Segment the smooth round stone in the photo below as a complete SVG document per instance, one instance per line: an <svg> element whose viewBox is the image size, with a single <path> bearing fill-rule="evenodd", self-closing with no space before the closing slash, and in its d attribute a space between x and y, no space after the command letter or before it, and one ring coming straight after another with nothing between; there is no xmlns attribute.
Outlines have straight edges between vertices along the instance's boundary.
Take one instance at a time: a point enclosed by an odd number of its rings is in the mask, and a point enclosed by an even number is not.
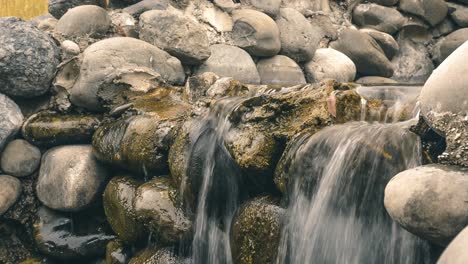
<svg viewBox="0 0 468 264"><path fill-rule="evenodd" d="M17 200L19 197L21 193L21 181L16 178L11 176L5 175L0 175L0 216L4 214Z"/></svg>
<svg viewBox="0 0 468 264"><path fill-rule="evenodd" d="M46 152L43 157L36 189L39 200L48 207L57 210L67 212L73 212L81 210L92 204L101 193L103 185L107 177L107 172L103 165L99 164L92 154L92 147L89 145L72 145L53 148Z"/></svg>
<svg viewBox="0 0 468 264"><path fill-rule="evenodd" d="M306 83L304 75L299 65L293 60L285 56L281 55L277 55L271 58L261 59L257 64L257 69L259 73L261 80L261 84L272 85L291 85L302 84Z"/></svg>
<svg viewBox="0 0 468 264"><path fill-rule="evenodd" d="M448 11L448 7L444 0L433 0L429 1L421 0L400 0L398 8L404 12L415 15L421 17L425 20L432 26L439 24L446 16Z"/></svg>
<svg viewBox="0 0 468 264"><path fill-rule="evenodd" d="M20 109L16 103L6 96L0 93L0 152L10 139L14 137L19 130L23 122L23 115Z"/></svg>
<svg viewBox="0 0 468 264"><path fill-rule="evenodd" d="M41 156L40 150L36 147L30 144L26 141L21 139L17 139L9 143L4 150L1 156L1 167L4 172L13 176L22 177L30 175L39 167Z"/></svg>
<svg viewBox="0 0 468 264"><path fill-rule="evenodd" d="M71 9L66 12L59 20L56 27L56 31L68 37L83 37L87 36L94 37L98 37L104 35L110 28L111 24L111 20L105 9L95 5L83 5Z"/></svg>
<svg viewBox="0 0 468 264"><path fill-rule="evenodd" d="M100 6L104 8L106 7L106 0L48 0L48 12L56 18L59 19L70 9L78 6L85 5L95 5Z"/></svg>
<svg viewBox="0 0 468 264"><path fill-rule="evenodd" d="M377 42L384 52L387 57L387 58L391 59L397 54L399 50L399 46L396 40L390 34L371 29L360 29L360 31L369 34Z"/></svg>
<svg viewBox="0 0 468 264"><path fill-rule="evenodd" d="M66 40L61 43L62 52L63 51L66 55L71 56L75 56L79 54L80 52L80 47L75 42L68 40Z"/></svg>
<svg viewBox="0 0 468 264"><path fill-rule="evenodd" d="M29 97L34 97L46 93L49 89L55 76L56 69L59 63L59 50L55 43L49 35L41 31L29 23L14 17L0 18L0 92L10 96Z"/></svg>
<svg viewBox="0 0 468 264"><path fill-rule="evenodd" d="M424 83L429 77L434 70L434 66L432 61L429 56L429 53L427 49L424 44L415 43L409 40L400 40L399 45L400 49L398 54L392 59L393 69L394 67L394 73L392 79L405 83Z"/></svg>
<svg viewBox="0 0 468 264"><path fill-rule="evenodd" d="M380 31L392 34L396 32L404 25L405 19L402 14L395 9L378 5L371 3L369 4L360 4L355 7L353 11L353 22L361 27L371 28Z"/></svg>
<svg viewBox="0 0 468 264"><path fill-rule="evenodd" d="M467 248L468 242L468 225L456 236L454 240L452 240L448 246L444 251L437 262L437 264L464 264L468 263L468 252Z"/></svg>
<svg viewBox="0 0 468 264"><path fill-rule="evenodd" d="M122 10L122 11L131 15L134 17L138 17L143 13L147 11L154 10L166 10L168 6L169 5L168 0L144 0L133 4L123 9Z"/></svg>
<svg viewBox="0 0 468 264"><path fill-rule="evenodd" d="M433 48L433 57L436 62L440 64L453 52L464 43L468 40L468 28L462 28L451 33L444 38L442 38L437 42Z"/></svg>
<svg viewBox="0 0 468 264"><path fill-rule="evenodd" d="M275 17L278 15L282 1L280 0L240 0L240 4L251 7L266 14L270 16Z"/></svg>
<svg viewBox="0 0 468 264"><path fill-rule="evenodd" d="M317 50L315 54L313 59L304 65L304 69L306 74L307 81L313 83L319 82L325 79L334 79L340 82L350 82L354 80L356 73L356 66L350 58L344 54L336 50L329 48L322 48Z"/></svg>

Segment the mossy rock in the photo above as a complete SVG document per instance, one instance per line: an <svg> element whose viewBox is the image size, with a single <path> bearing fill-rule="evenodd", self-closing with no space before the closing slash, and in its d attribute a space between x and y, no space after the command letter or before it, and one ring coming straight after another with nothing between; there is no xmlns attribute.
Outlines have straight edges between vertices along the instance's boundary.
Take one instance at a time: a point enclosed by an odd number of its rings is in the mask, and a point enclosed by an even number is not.
<svg viewBox="0 0 468 264"><path fill-rule="evenodd" d="M176 255L168 248L164 248L160 249L156 248L149 248L142 251L130 260L129 264L180 264L189 263L185 259L181 257Z"/></svg>
<svg viewBox="0 0 468 264"><path fill-rule="evenodd" d="M105 263L108 264L125 264L129 262L131 254L131 252L129 249L122 241L118 240L113 240L108 243L106 247L106 259Z"/></svg>

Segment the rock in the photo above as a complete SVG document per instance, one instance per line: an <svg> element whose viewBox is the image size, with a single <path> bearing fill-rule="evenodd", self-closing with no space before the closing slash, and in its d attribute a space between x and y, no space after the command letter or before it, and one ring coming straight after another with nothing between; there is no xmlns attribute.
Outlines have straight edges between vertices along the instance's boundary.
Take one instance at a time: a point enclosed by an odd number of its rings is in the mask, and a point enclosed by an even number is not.
<svg viewBox="0 0 468 264"><path fill-rule="evenodd" d="M389 34L375 30L371 29L360 29L360 31L368 34L377 42L384 52L388 59L392 59L398 52L399 50L399 46L395 39Z"/></svg>
<svg viewBox="0 0 468 264"><path fill-rule="evenodd" d="M362 77L355 81L356 83L361 84L391 84L398 83L398 82L392 79L387 78L378 76L364 76L366 77Z"/></svg>
<svg viewBox="0 0 468 264"><path fill-rule="evenodd" d="M456 26L452 20L448 18L446 18L439 24L434 28L433 27L432 33L433 37L438 38L442 36L444 36L451 33L456 30Z"/></svg>
<svg viewBox="0 0 468 264"><path fill-rule="evenodd" d="M462 6L464 5L459 5L451 3L448 3L449 7L449 12L451 17L456 24L461 27L467 27L468 25L468 7Z"/></svg>
<svg viewBox="0 0 468 264"><path fill-rule="evenodd" d="M55 31L56 26L58 22L58 20L57 19L52 17L44 20L40 22L37 26L38 29L45 32L51 32Z"/></svg>
<svg viewBox="0 0 468 264"><path fill-rule="evenodd" d="M59 19L70 9L78 6L85 5L94 5L99 6L105 8L106 6L106 1L104 0L49 0L48 3L48 12L56 18Z"/></svg>
<svg viewBox="0 0 468 264"><path fill-rule="evenodd" d="M330 47L343 53L349 57L353 61L356 66L357 72L362 75L375 75L385 77L391 77L394 70L390 61L385 56L383 51L375 40L367 34L353 29L345 29L341 34L338 40L330 44Z"/></svg>
<svg viewBox="0 0 468 264"><path fill-rule="evenodd" d="M7 221L3 219L0 223L0 237L2 238L0 241L0 262L6 264L10 264L25 263L21 261L24 261L25 259L32 258L38 254L34 251L35 246L29 237L31 236L28 232L23 226L16 223L12 221Z"/></svg>
<svg viewBox="0 0 468 264"><path fill-rule="evenodd" d="M213 99L219 99L226 96L244 96L248 94L249 90L247 86L234 79L230 77L223 77L216 81L206 92L206 96Z"/></svg>
<svg viewBox="0 0 468 264"><path fill-rule="evenodd" d="M442 0L432 0L428 1L418 0L400 0L399 5L399 9L407 13L413 14L421 17L433 26L438 24L446 17L448 9L447 4Z"/></svg>
<svg viewBox="0 0 468 264"><path fill-rule="evenodd" d="M213 27L216 31L221 32L231 32L233 27L233 22L231 16L228 14L215 7L206 7L208 8L204 9L202 19Z"/></svg>
<svg viewBox="0 0 468 264"><path fill-rule="evenodd" d="M280 8L282 0L266 0L268 1L262 0L242 0L239 2L243 5L251 7L272 17L276 17L279 13Z"/></svg>
<svg viewBox="0 0 468 264"><path fill-rule="evenodd" d="M370 28L390 34L394 34L396 32L402 27L405 20L402 14L395 9L378 5L371 3L369 4L360 4L355 7L353 11L353 22L360 27Z"/></svg>
<svg viewBox="0 0 468 264"><path fill-rule="evenodd" d="M123 7L131 5L136 4L142 1L143 0L111 0L109 1L111 5L111 6L116 7Z"/></svg>
<svg viewBox="0 0 468 264"><path fill-rule="evenodd" d="M232 242L232 252L234 263L244 264L255 263L276 263L276 256L280 242L283 218L285 213L281 207L277 206L273 198L268 196L264 196L253 199L242 206L233 221Z"/></svg>
<svg viewBox="0 0 468 264"><path fill-rule="evenodd" d="M46 152L43 157L36 189L38 198L43 204L52 209L67 212L75 212L89 206L101 193L103 186L108 174L105 168L97 162L92 153L92 147L89 145L72 145L53 148Z"/></svg>
<svg viewBox="0 0 468 264"><path fill-rule="evenodd" d="M261 59L257 64L257 69L259 73L261 80L261 84L274 85L288 85L305 84L306 82L302 70L296 62L289 58L285 56L281 55L277 55L270 58Z"/></svg>
<svg viewBox="0 0 468 264"><path fill-rule="evenodd" d="M157 177L139 187L138 186L134 203L137 217L156 235L161 243L168 244L174 244L182 240L188 239L191 233L192 223L182 210L177 205L176 189L171 186L171 179L164 177Z"/></svg>
<svg viewBox="0 0 468 264"><path fill-rule="evenodd" d="M312 59L318 46L321 36L319 29L313 27L309 22L302 14L295 10L290 8L281 8L279 17L276 20L280 32L281 48L281 54L291 58L297 62L301 62L308 61Z"/></svg>
<svg viewBox="0 0 468 264"><path fill-rule="evenodd" d="M466 119L468 106L468 96L466 82L468 81L465 72L464 62L468 59L468 43L465 43L452 53L431 75L421 91L420 98L421 113L431 128L442 136L446 138L447 147L443 155L442 159L446 162L468 167L468 132L468 124Z"/></svg>
<svg viewBox="0 0 468 264"><path fill-rule="evenodd" d="M72 215L57 212L43 206L39 210L37 214L37 219L34 225L34 238L38 249L42 253L62 260L79 259L82 263L96 256L104 255L107 243L116 237L110 234L110 230L106 224L105 219L101 212L97 212L94 210L89 210Z"/></svg>
<svg viewBox="0 0 468 264"><path fill-rule="evenodd" d="M99 116L91 115L69 114L65 115L61 114L43 111L29 117L25 122L22 128L22 136L31 143L35 145L47 147L70 144L87 144L91 143L92 135L101 122Z"/></svg>
<svg viewBox="0 0 468 264"><path fill-rule="evenodd" d="M108 183L103 195L103 205L107 220L115 233L118 235L119 239L128 244L135 244L145 237L143 225L137 221L136 216L135 209L133 204L137 187L142 184L138 181L128 176L123 177L115 177Z"/></svg>
<svg viewBox="0 0 468 264"><path fill-rule="evenodd" d="M456 239L452 240L448 246L444 251L437 262L437 264L463 264L468 262L468 253L466 250L466 246L468 243L468 227L466 227L454 238Z"/></svg>
<svg viewBox="0 0 468 264"><path fill-rule="evenodd" d="M4 150L1 157L1 167L4 172L13 176L22 177L30 175L39 167L41 156L40 150L26 141L21 139L17 139L9 143Z"/></svg>
<svg viewBox="0 0 468 264"><path fill-rule="evenodd" d="M385 6L393 6L397 4L399 0L373 0L368 2L374 3Z"/></svg>
<svg viewBox="0 0 468 264"><path fill-rule="evenodd" d="M304 65L305 74L306 74L307 81L312 83L319 82L325 79L334 79L340 82L350 82L354 80L356 73L356 67L352 60L344 54L336 50L329 48L322 48L317 50L313 59Z"/></svg>
<svg viewBox="0 0 468 264"><path fill-rule="evenodd" d="M260 84L260 78L254 62L247 52L239 48L232 46L221 44L216 44L210 47L211 51L211 55L198 69L195 73L197 75L207 72L212 72L221 77L232 77L235 79L248 84Z"/></svg>
<svg viewBox="0 0 468 264"><path fill-rule="evenodd" d="M220 78L215 74L211 72L206 72L202 74L190 77L188 79L185 86L184 93L187 98L192 102L195 102L200 98L206 95L207 90Z"/></svg>
<svg viewBox="0 0 468 264"><path fill-rule="evenodd" d="M414 16L410 16L406 21L402 28L398 33L397 38L399 40L405 39L410 40L416 43L424 44L431 41L432 37L429 31L429 26L425 21Z"/></svg>
<svg viewBox="0 0 468 264"><path fill-rule="evenodd" d="M21 182L16 178L11 176L5 175L0 175L0 186L2 186L0 190L0 216L1 216L17 201L20 196L21 192Z"/></svg>
<svg viewBox="0 0 468 264"><path fill-rule="evenodd" d="M150 10L165 10L168 6L168 1L166 0L144 0L136 3L123 9L122 11L126 13L131 14L132 16L137 18L143 13Z"/></svg>
<svg viewBox="0 0 468 264"><path fill-rule="evenodd" d="M79 55L80 51L80 47L74 42L69 40L65 40L65 41L61 43L61 47L62 51L66 56L64 57L69 58Z"/></svg>
<svg viewBox="0 0 468 264"><path fill-rule="evenodd" d="M395 70L392 79L393 79L399 82L412 83L424 83L434 70L434 66L429 56L429 53L425 45L415 43L409 40L400 40L400 52L393 58L392 63Z"/></svg>
<svg viewBox="0 0 468 264"><path fill-rule="evenodd" d="M6 96L0 93L0 152L4 147L8 142L8 141L14 137L19 130L23 122L23 115L20 109L17 104Z"/></svg>
<svg viewBox="0 0 468 264"><path fill-rule="evenodd" d="M237 9L241 6L237 3L233 3L235 2L231 0L214 0L213 2L217 7L226 12L231 13L236 9Z"/></svg>
<svg viewBox="0 0 468 264"><path fill-rule="evenodd" d="M183 64L195 65L200 64L210 56L209 42L207 34L204 30L202 25L195 20L178 11L156 10L144 12L140 17L140 31L139 38L158 47L181 60Z"/></svg>
<svg viewBox="0 0 468 264"><path fill-rule="evenodd" d="M111 20L105 9L94 5L85 5L81 6L75 7L67 11L59 20L56 27L56 31L62 34L67 37L84 37L89 36L94 38L98 38L106 33L110 28L111 24Z"/></svg>
<svg viewBox="0 0 468 264"><path fill-rule="evenodd" d="M466 168L436 164L431 164L407 170L400 173L390 180L385 189L385 196L384 201L385 207L392 218L409 231L434 243L444 246L448 244L468 223L468 204L465 202L468 198L468 171Z"/></svg>
<svg viewBox="0 0 468 264"><path fill-rule="evenodd" d="M129 264L180 264L189 263L182 258L174 254L170 248L154 249L156 248L150 248L144 250L135 256L130 260Z"/></svg>
<svg viewBox="0 0 468 264"><path fill-rule="evenodd" d="M138 24L134 17L128 13L122 12L111 12L110 15L111 21L115 29L118 34L124 37L127 37L138 38Z"/></svg>
<svg viewBox="0 0 468 264"><path fill-rule="evenodd" d="M468 28L464 28L455 31L451 33L444 38L440 39L433 48L432 55L435 61L439 64L443 62L449 55L459 47L466 41L468 40Z"/></svg>
<svg viewBox="0 0 468 264"><path fill-rule="evenodd" d="M106 264L126 264L130 261L132 253L130 249L125 246L120 240L113 240L108 243L106 247Z"/></svg>
<svg viewBox="0 0 468 264"><path fill-rule="evenodd" d="M83 54L83 62L80 69L80 74L70 91L70 99L73 104L95 111L103 111L101 104L98 100L98 92L104 90L115 90L122 87L131 90L141 91L145 92L159 84L158 80L154 85L155 80L160 77L172 84L183 84L185 80L185 73L179 60L156 47L143 41L131 38L118 37L103 40L93 44L86 49Z"/></svg>
<svg viewBox="0 0 468 264"><path fill-rule="evenodd" d="M53 40L45 33L26 22L20 19L12 17L0 18L0 84L0 92L10 96L31 97L37 96L47 92L55 75L56 68L59 63L59 50Z"/></svg>
<svg viewBox="0 0 468 264"><path fill-rule="evenodd" d="M329 12L330 8L328 4L328 1L318 1L298 0L282 0L282 7L296 10L305 15L311 12L312 11L318 11Z"/></svg>
<svg viewBox="0 0 468 264"><path fill-rule="evenodd" d="M248 9L241 9L233 12L233 21L234 23L232 31L232 37L235 45L244 49L253 56L269 57L278 54L281 48L280 35L278 27L273 19L261 12Z"/></svg>

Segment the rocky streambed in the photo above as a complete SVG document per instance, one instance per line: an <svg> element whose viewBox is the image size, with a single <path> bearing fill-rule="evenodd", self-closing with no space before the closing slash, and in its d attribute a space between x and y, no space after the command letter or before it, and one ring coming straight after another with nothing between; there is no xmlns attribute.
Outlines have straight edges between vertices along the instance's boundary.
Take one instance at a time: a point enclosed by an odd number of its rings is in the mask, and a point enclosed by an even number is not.
<svg viewBox="0 0 468 264"><path fill-rule="evenodd" d="M49 0L49 14L27 21L12 17L0 18L0 263L196 263L257 263L467 263L468 187L468 108L467 75L468 43L466 3L438 1L376 1L365 3L350 1L177 1L173 0L63 1Z"/></svg>

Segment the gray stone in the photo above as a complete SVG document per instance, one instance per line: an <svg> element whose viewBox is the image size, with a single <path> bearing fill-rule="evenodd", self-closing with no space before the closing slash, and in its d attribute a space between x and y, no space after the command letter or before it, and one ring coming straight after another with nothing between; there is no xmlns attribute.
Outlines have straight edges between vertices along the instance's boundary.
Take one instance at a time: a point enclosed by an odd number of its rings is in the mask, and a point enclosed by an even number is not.
<svg viewBox="0 0 468 264"><path fill-rule="evenodd" d="M131 5L136 4L142 1L143 0L111 0L109 1L111 5L111 6L116 7L123 7Z"/></svg>
<svg viewBox="0 0 468 264"><path fill-rule="evenodd" d="M233 25L232 17L228 14L215 7L207 7L207 8L203 10L203 14L202 19L213 27L216 31L221 32L228 32L232 31Z"/></svg>
<svg viewBox="0 0 468 264"><path fill-rule="evenodd" d="M21 127L23 120L23 115L20 109L17 104L6 96L0 93L0 152L10 139L14 137Z"/></svg>
<svg viewBox="0 0 468 264"><path fill-rule="evenodd" d="M399 46L397 42L393 37L393 36L387 33L386 33L371 29L360 29L360 31L368 34L377 42L384 52L388 59L392 59L398 52L399 50Z"/></svg>
<svg viewBox="0 0 468 264"><path fill-rule="evenodd" d="M188 99L192 102L194 102L205 95L207 91L219 78L217 75L211 72L205 72L205 73L198 75L193 76L188 78L186 84L184 88L184 93Z"/></svg>
<svg viewBox="0 0 468 264"><path fill-rule="evenodd" d="M313 59L305 64L304 68L306 76L308 82L319 82L325 79L334 79L340 82L350 82L354 80L356 73L356 66L350 58L344 54L336 50L329 48L322 48L317 50Z"/></svg>
<svg viewBox="0 0 468 264"><path fill-rule="evenodd" d="M165 10L168 6L168 1L166 0L144 0L127 7L122 10L123 12L128 13L135 17L138 17L143 13L150 10Z"/></svg>
<svg viewBox="0 0 468 264"><path fill-rule="evenodd" d="M106 6L106 1L104 0L49 0L48 3L48 12L56 18L59 19L70 9L78 6L85 5L96 5L105 8Z"/></svg>
<svg viewBox="0 0 468 264"><path fill-rule="evenodd" d="M70 58L79 55L80 51L80 47L75 42L68 40L66 40L61 43L61 48L63 53L63 57L66 58Z"/></svg>
<svg viewBox="0 0 468 264"><path fill-rule="evenodd" d="M73 104L86 108L90 110L98 111L102 110L101 104L98 100L98 90L107 84L118 83L120 82L129 86L138 85L135 89L139 90L152 88L139 84L140 79L148 75L149 81L160 77L171 84L182 85L185 80L185 74L182 65L178 59L150 44L133 38L118 37L116 38L111 38L100 41L88 47L83 54L83 60L80 70L80 74L70 91L70 99ZM128 78L132 76L136 77L133 80ZM138 82L133 85L133 81Z"/></svg>
<svg viewBox="0 0 468 264"><path fill-rule="evenodd" d="M438 38L442 36L444 36L451 33L456 30L456 26L454 22L453 23L451 19L446 18L439 24L434 28L433 27L432 33L433 37Z"/></svg>
<svg viewBox="0 0 468 264"><path fill-rule="evenodd" d="M115 29L118 34L125 37L129 37L138 38L138 24L136 20L131 14L124 12L120 12L116 11L118 12L110 12L109 16L110 15L112 23Z"/></svg>
<svg viewBox="0 0 468 264"><path fill-rule="evenodd" d="M430 59L428 50L423 44L415 43L409 40L400 40L400 52L393 58L392 63L395 70L392 79L400 82L413 83L424 83L434 70L434 66L431 59Z"/></svg>
<svg viewBox="0 0 468 264"><path fill-rule="evenodd" d="M155 248L150 247L143 250L137 254L130 260L129 264L183 264L190 263L189 261L175 254L174 253L172 248L159 248L155 247Z"/></svg>
<svg viewBox="0 0 468 264"><path fill-rule="evenodd" d="M16 178L11 176L5 175L0 175L0 216L1 216L16 202L19 197L21 193L21 181Z"/></svg>
<svg viewBox="0 0 468 264"><path fill-rule="evenodd" d="M67 37L84 37L88 36L96 38L104 35L110 28L111 24L111 20L105 9L94 5L86 5L73 8L67 11L59 20L56 27L56 31L62 34Z"/></svg>
<svg viewBox="0 0 468 264"><path fill-rule="evenodd" d="M433 26L438 24L446 17L448 9L447 4L442 0L400 0L399 5L399 9L407 13L413 14L417 16L421 17Z"/></svg>
<svg viewBox="0 0 468 264"><path fill-rule="evenodd" d="M393 84L398 82L396 81L388 78L377 76L364 76L366 77L362 77L355 81L356 83L361 84Z"/></svg>
<svg viewBox="0 0 468 264"><path fill-rule="evenodd" d="M423 20L415 16L409 16L401 29L398 33L396 37L398 39L407 39L417 43L422 43L422 44L426 43L432 39L432 37L429 31L429 27L427 23Z"/></svg>
<svg viewBox="0 0 468 264"><path fill-rule="evenodd" d="M78 211L90 205L101 193L105 181L107 177L107 172L105 168L97 162L92 153L92 147L89 145L72 145L53 148L46 152L43 157L36 189L39 200L45 205L50 208L61 211L70 212Z"/></svg>
<svg viewBox="0 0 468 264"><path fill-rule="evenodd" d="M356 66L357 72L362 75L375 75L385 77L391 77L394 70L391 63L387 58L379 45L372 37L367 34L354 29L346 29L342 31L338 40L330 44L330 47L339 51L345 54L353 61Z"/></svg>
<svg viewBox="0 0 468 264"><path fill-rule="evenodd" d="M437 264L463 264L468 263L468 251L465 249L468 244L468 227L466 227L454 238L456 239L452 240L448 246L444 251L437 262Z"/></svg>
<svg viewBox="0 0 468 264"><path fill-rule="evenodd" d="M45 32L53 32L55 29L58 22L59 21L55 18L48 18L40 22L37 26L38 29Z"/></svg>
<svg viewBox="0 0 468 264"><path fill-rule="evenodd" d="M301 69L297 63L291 59L282 55L278 55L270 58L261 59L257 64L257 69L259 73L261 80L261 84L274 85L291 85L302 84L306 83L304 75Z"/></svg>
<svg viewBox="0 0 468 264"><path fill-rule="evenodd" d="M252 7L257 10L265 13L270 16L275 17L279 14L280 7L282 1L280 0L240 0L240 3L247 6Z"/></svg>
<svg viewBox="0 0 468 264"><path fill-rule="evenodd" d="M432 164L407 170L398 174L390 180L385 189L384 205L391 217L407 230L417 235L434 243L444 246L448 244L464 227L468 225L468 191L468 169L466 168L436 164Z"/></svg>
<svg viewBox="0 0 468 264"><path fill-rule="evenodd" d="M468 25L468 7L461 5L450 3L448 3L449 7L449 12L451 17L456 24L461 27L467 27Z"/></svg>
<svg viewBox="0 0 468 264"><path fill-rule="evenodd" d="M282 0L282 7L294 9L305 15L311 12L316 11L330 12L330 7L328 1L324 1L322 0L318 1L300 0Z"/></svg>
<svg viewBox="0 0 468 264"><path fill-rule="evenodd" d="M198 69L194 74L201 74L205 72L212 72L221 77L232 77L235 79L248 84L260 84L260 78L254 62L247 52L237 47L223 44L217 44L210 47L211 51L211 55Z"/></svg>
<svg viewBox="0 0 468 264"><path fill-rule="evenodd" d="M41 156L40 150L36 147L30 144L26 141L21 139L17 139L9 143L4 150L1 157L1 167L4 172L13 176L22 177L30 175L39 167Z"/></svg>
<svg viewBox="0 0 468 264"><path fill-rule="evenodd" d="M46 93L49 89L55 74L56 68L59 63L59 50L54 41L45 33L28 23L15 17L0 18L0 91L10 96L33 97Z"/></svg>
<svg viewBox="0 0 468 264"><path fill-rule="evenodd" d="M318 46L322 34L318 28L314 28L302 14L291 8L282 8L280 11L280 15L276 20L280 32L281 48L281 54L288 56L297 62L304 62L312 59Z"/></svg>
<svg viewBox="0 0 468 264"><path fill-rule="evenodd" d="M361 27L365 27L370 28L392 34L396 32L404 25L405 19L402 14L395 9L378 5L371 3L369 4L360 4L354 8L353 13L353 22Z"/></svg>
<svg viewBox="0 0 468 264"><path fill-rule="evenodd" d="M372 0L368 2L375 3L380 5L389 6L393 6L397 4L399 0Z"/></svg>
<svg viewBox="0 0 468 264"><path fill-rule="evenodd" d="M451 33L444 38L440 39L435 45L432 51L433 59L439 64L443 62L449 55L459 47L466 41L468 40L468 28L464 28L455 31Z"/></svg>
<svg viewBox="0 0 468 264"><path fill-rule="evenodd" d="M277 55L281 48L280 35L278 27L274 20L265 14L256 10L244 9L233 11L233 19L234 23L232 31L232 37L235 45L244 49L252 55L255 56L262 56L267 57Z"/></svg>

